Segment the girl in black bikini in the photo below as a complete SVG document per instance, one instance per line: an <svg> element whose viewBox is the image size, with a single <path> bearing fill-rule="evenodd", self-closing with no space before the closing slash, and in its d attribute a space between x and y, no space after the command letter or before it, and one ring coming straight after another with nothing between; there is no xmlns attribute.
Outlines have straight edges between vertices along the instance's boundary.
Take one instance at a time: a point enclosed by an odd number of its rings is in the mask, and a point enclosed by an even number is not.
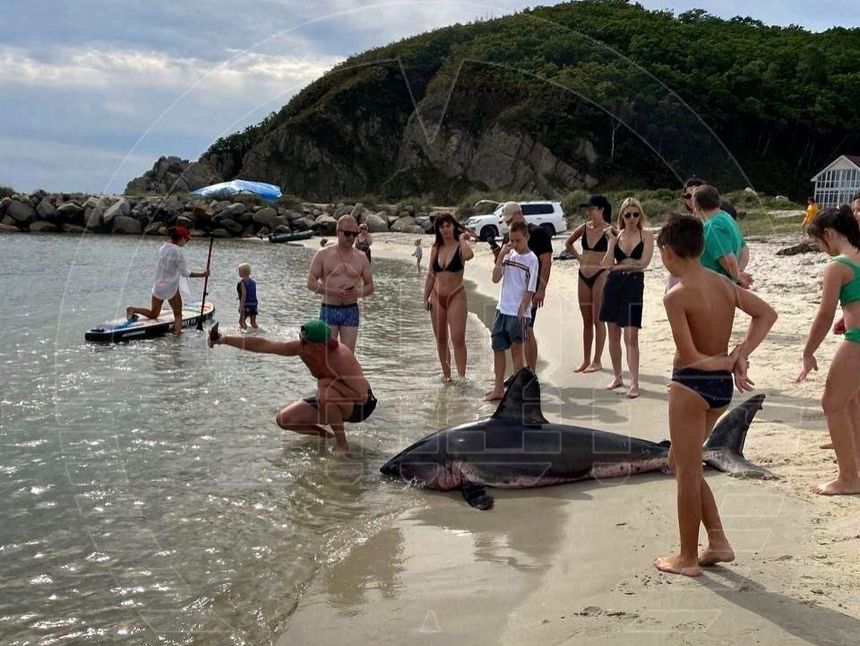
<svg viewBox="0 0 860 646"><path fill-rule="evenodd" d="M601 265L608 246L606 230L611 224L611 205L603 195L596 195L591 197L587 203L581 205L585 210L587 222L577 227L565 242L565 249L580 262L578 289L579 306L583 322L583 337L584 361L574 372L596 372L602 368L601 359L606 337L606 328L599 318L607 272ZM581 237L582 253L578 253L572 244ZM591 352L593 342L595 351L592 359Z"/></svg>
<svg viewBox="0 0 860 646"><path fill-rule="evenodd" d="M614 376L607 388L612 390L623 386L621 360L621 338L623 329L629 371L631 376L631 385L627 392L627 398L637 398L639 394L639 356L638 333L642 325L644 282L644 269L648 267L653 256L654 238L652 233L644 230L644 214L640 202L634 198L628 198L623 201L619 211L618 226L621 231L617 238L611 230L607 234L609 247L603 260L603 265L613 265L606 283L599 319L608 325L608 345Z"/></svg>
<svg viewBox="0 0 860 646"><path fill-rule="evenodd" d="M436 239L431 249L429 271L425 282L424 297L425 306L431 313L431 320L444 381L451 382L451 356L448 342L449 330L454 349L454 357L460 379L465 377L467 358L465 335L468 310L463 280L465 262L473 258L474 254L466 239L469 234L449 213L435 218L434 225Z"/></svg>

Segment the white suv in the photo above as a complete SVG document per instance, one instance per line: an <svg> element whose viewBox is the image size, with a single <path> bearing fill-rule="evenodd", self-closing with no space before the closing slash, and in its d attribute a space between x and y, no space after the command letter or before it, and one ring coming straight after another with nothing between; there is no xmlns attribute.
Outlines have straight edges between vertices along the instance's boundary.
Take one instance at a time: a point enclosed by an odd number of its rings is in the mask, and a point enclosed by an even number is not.
<svg viewBox="0 0 860 646"><path fill-rule="evenodd" d="M560 202L542 201L520 202L525 220L530 224L535 224L544 228L552 236L566 231L566 222ZM503 219L502 214L503 204L499 204L492 214L470 217L465 224L483 239L494 239L499 236L503 236L508 233L508 228Z"/></svg>

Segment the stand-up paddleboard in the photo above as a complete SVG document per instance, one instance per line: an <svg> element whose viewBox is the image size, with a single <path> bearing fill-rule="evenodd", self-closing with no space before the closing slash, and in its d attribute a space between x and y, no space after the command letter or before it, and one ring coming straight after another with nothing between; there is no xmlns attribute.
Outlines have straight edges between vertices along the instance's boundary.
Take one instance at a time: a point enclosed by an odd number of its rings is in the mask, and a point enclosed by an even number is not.
<svg viewBox="0 0 860 646"><path fill-rule="evenodd" d="M118 319L104 323L85 332L85 340L97 342L118 342L157 337L172 332L174 320L174 314L166 302L158 319L149 319L139 315L137 319ZM182 328L195 327L199 320L205 321L212 318L214 314L214 304L207 301L202 309L202 316L200 303L184 304L182 314Z"/></svg>

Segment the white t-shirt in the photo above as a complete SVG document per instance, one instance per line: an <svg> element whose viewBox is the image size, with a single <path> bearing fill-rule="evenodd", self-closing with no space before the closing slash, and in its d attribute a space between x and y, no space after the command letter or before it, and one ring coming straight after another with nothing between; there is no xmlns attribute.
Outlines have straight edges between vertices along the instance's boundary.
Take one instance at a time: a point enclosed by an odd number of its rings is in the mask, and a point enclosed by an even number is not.
<svg viewBox="0 0 860 646"><path fill-rule="evenodd" d="M502 284L499 302L497 308L499 312L506 315L517 316L525 292L536 292L537 283L539 274L539 262L537 257L531 250L524 254L520 254L512 250L504 257ZM529 308L525 314L527 318L531 318L531 312Z"/></svg>
<svg viewBox="0 0 860 646"><path fill-rule="evenodd" d="M181 292L185 301L185 295L189 293L188 285L186 279L190 273L186 266L185 258L181 248L177 245L167 242L159 250L159 255L152 295L157 298L167 300L173 297L177 292Z"/></svg>

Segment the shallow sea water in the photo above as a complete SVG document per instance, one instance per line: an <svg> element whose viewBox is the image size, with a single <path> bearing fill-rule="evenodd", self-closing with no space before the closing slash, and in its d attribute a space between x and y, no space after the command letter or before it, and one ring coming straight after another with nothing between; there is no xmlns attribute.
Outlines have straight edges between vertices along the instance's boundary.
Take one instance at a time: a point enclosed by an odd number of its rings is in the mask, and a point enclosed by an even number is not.
<svg viewBox="0 0 860 646"><path fill-rule="evenodd" d="M377 469L392 454L437 428L477 418L488 412L475 405L482 392L474 382L442 387L428 317L421 304L422 282L408 263L374 260L377 292L363 304L358 356L381 403L369 421L347 430L353 453L346 461L333 458L318 440L280 431L273 422L278 408L313 392L313 380L299 361L223 348L207 349L203 332L116 345L89 344L82 339L86 328L121 315L127 304L147 304L160 239L96 236L0 235L0 282L6 305L0 312L4 338L0 348L0 640L4 644L85 643L266 644L277 636L304 591L323 571L420 501L420 493L382 479ZM303 287L312 250L292 246L216 240L209 288L223 332L237 333L236 265L249 261L260 295L260 335L294 338L301 322L318 314L318 298ZM493 364L485 327L470 314L470 371ZM185 250L190 268L203 269L207 242L193 241ZM192 293L201 293L203 280L191 280Z"/></svg>

